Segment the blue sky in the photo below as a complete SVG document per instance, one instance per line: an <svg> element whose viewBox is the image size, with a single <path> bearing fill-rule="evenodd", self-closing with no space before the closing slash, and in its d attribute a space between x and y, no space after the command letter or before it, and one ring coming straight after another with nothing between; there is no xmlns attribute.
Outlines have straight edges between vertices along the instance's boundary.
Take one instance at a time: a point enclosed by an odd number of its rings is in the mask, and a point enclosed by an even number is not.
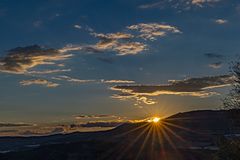
<svg viewBox="0 0 240 160"><path fill-rule="evenodd" d="M49 0L33 1L1 0L0 5L0 57L0 90L0 123L28 123L32 124L51 123L80 123L95 121L94 116L83 119L76 119L76 115L111 115L109 119L97 118L98 121L126 121L134 119L142 119L153 115L166 116L179 112L201 109L215 109L221 107L221 99L228 91L231 77L228 72L229 62L236 59L239 53L240 13L240 3L236 0L183 0L179 1L159 0L108 0L104 1L94 0Z"/></svg>

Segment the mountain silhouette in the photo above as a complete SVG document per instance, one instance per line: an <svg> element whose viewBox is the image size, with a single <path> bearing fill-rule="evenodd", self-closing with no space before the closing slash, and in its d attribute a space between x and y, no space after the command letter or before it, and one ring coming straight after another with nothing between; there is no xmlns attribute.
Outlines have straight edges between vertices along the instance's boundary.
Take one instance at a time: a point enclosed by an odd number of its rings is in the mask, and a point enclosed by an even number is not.
<svg viewBox="0 0 240 160"><path fill-rule="evenodd" d="M143 160L148 159L155 160L163 158L170 160L176 159L181 160L194 160L211 159L211 155L217 150L217 143L220 138L227 135L240 133L239 126L233 126L231 115L231 111L219 110L220 111L205 110L201 111L194 111L182 113L179 113L162 120L158 123L140 122L142 123L125 123L111 130L95 132L79 132L68 134L60 134L47 136L33 137L0 137L0 151L13 151L4 154L0 154L0 159L7 160L14 160L12 159L25 160L31 159L40 160L77 160L82 159L86 160L99 159L117 159L115 160L136 159Z"/></svg>

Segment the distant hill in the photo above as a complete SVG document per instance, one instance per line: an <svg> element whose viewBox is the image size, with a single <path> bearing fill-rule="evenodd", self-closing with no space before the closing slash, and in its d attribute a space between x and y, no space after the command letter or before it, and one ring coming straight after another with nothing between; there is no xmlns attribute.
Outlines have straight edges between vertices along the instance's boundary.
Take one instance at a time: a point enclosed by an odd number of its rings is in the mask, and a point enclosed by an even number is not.
<svg viewBox="0 0 240 160"><path fill-rule="evenodd" d="M15 151L10 153L0 154L0 159L12 160L14 159L23 160L33 159L37 160L48 159L55 160L67 159L71 160L84 159L137 159L158 159L163 156L167 156L170 160L173 159L184 160L189 159L193 160L208 159L217 148L216 144L219 138L220 138L226 134L235 133L240 133L240 130L236 129L233 125L231 116L233 112L222 110L217 111L207 110L200 111L195 111L180 113L174 115L160 121L160 123L151 123L147 122L137 123L126 123L108 131L92 132L87 132L83 133L79 132L68 134L62 134L38 137L0 137L0 151Z"/></svg>

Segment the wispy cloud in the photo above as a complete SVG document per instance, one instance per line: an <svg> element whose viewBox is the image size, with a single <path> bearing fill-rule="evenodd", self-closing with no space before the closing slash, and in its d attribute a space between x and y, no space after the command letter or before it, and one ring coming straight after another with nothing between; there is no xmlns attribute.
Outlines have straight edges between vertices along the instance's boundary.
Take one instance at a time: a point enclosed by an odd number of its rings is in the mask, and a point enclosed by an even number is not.
<svg viewBox="0 0 240 160"><path fill-rule="evenodd" d="M214 69L218 69L222 67L223 63L222 65L222 62L217 62L215 63L209 64L209 67Z"/></svg>
<svg viewBox="0 0 240 160"><path fill-rule="evenodd" d="M76 83L84 83L95 82L95 80L84 80L70 77L65 75L60 75L62 76L52 77L52 79L57 80L66 81Z"/></svg>
<svg viewBox="0 0 240 160"><path fill-rule="evenodd" d="M110 118L114 118L121 119L121 117L113 115L103 114L98 114L92 115L80 114L82 115L78 115L74 117L79 120L84 119L99 119Z"/></svg>
<svg viewBox="0 0 240 160"><path fill-rule="evenodd" d="M51 82L47 80L43 79L29 79L31 80L26 80L20 81L20 84L24 86L35 85L40 85L45 86L49 88L54 88L60 85L57 83Z"/></svg>
<svg viewBox="0 0 240 160"><path fill-rule="evenodd" d="M133 25L126 27L130 30L135 30L139 32L140 32L139 38L140 37L146 40L156 40L156 37L161 37L165 36L169 33L181 33L181 31L177 28L176 27L164 24L152 23L147 23L149 24L144 23L140 23L140 24Z"/></svg>
<svg viewBox="0 0 240 160"><path fill-rule="evenodd" d="M169 84L161 85L118 85L111 88L112 90L121 92L120 94L116 94L111 97L119 99L123 100L129 99L135 99L138 101L136 102L141 102L147 104L155 104L155 101L154 101L148 97L152 97L162 95L168 95L189 96L194 96L204 98L204 97L208 97L214 95L218 95L218 93L211 91L207 90L210 89L228 86L230 85L232 81L232 77L228 75L221 75L223 76L218 76L195 78L190 78L183 80L173 80L169 81Z"/></svg>
<svg viewBox="0 0 240 160"><path fill-rule="evenodd" d="M120 84L121 83L135 83L135 81L129 80L100 80L104 83L108 83L112 84L116 83Z"/></svg>
<svg viewBox="0 0 240 160"><path fill-rule="evenodd" d="M164 3L163 1L160 1L158 2L146 4L143 4L139 6L137 7L141 9L145 9L158 8L163 7Z"/></svg>
<svg viewBox="0 0 240 160"><path fill-rule="evenodd" d="M210 59L216 61L213 63L211 63L208 65L210 68L217 69L221 68L223 66L223 62L225 57L223 55L215 53L205 53L204 56Z"/></svg>
<svg viewBox="0 0 240 160"><path fill-rule="evenodd" d="M197 5L201 7L205 4L208 3L206 4L211 3L209 4L213 3L216 3L222 1L220 0L191 0L191 3L195 5Z"/></svg>
<svg viewBox="0 0 240 160"><path fill-rule="evenodd" d="M202 7L212 5L216 3L222 1L220 0L160 0L150 3L142 4L137 7L140 9L151 9L155 8L162 9L170 9L168 8L176 9L176 11L188 10L195 7L201 8Z"/></svg>
<svg viewBox="0 0 240 160"><path fill-rule="evenodd" d="M34 126L32 124L22 123L6 123L0 122L0 127L23 127Z"/></svg>
<svg viewBox="0 0 240 160"><path fill-rule="evenodd" d="M48 70L34 71L30 71L27 73L34 74L47 74L58 73L65 72L69 72L72 70L70 69L51 69L53 70Z"/></svg>
<svg viewBox="0 0 240 160"><path fill-rule="evenodd" d="M18 74L25 74L30 72L33 68L38 66L41 65L53 65L58 61L62 61L72 57L72 54L69 54L59 50L50 48L44 48L37 45L32 45L34 46L20 47L19 47L9 50L6 56L1 58L0 59L0 72L4 72Z"/></svg>
<svg viewBox="0 0 240 160"><path fill-rule="evenodd" d="M102 121L104 122L90 122L83 124L79 125L82 127L86 127L88 128L91 127L89 128L94 127L102 127L100 128L107 127L116 127L124 123L125 122L108 122Z"/></svg>

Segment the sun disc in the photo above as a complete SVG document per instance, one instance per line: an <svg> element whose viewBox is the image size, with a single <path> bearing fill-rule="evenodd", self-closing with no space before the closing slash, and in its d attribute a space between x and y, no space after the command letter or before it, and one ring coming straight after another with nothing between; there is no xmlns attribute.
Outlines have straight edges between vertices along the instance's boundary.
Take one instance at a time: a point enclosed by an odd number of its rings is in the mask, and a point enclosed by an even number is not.
<svg viewBox="0 0 240 160"><path fill-rule="evenodd" d="M154 117L152 120L152 122L157 123L161 120L160 119L159 117Z"/></svg>

